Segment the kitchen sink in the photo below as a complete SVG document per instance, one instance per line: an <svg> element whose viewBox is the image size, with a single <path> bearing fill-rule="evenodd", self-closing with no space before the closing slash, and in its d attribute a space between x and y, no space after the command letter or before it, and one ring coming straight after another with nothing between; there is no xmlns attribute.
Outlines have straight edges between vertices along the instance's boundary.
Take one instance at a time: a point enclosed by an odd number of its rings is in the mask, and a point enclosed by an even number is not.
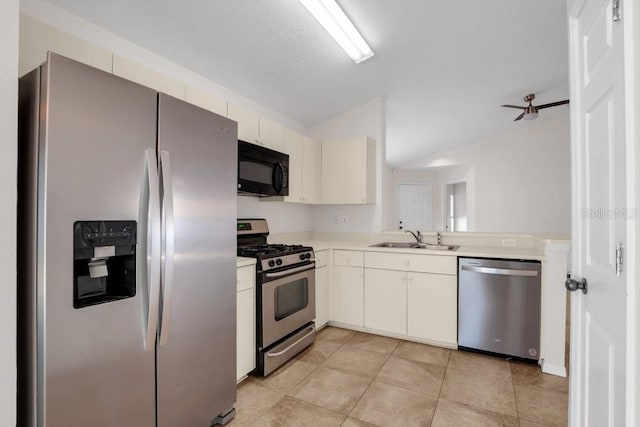
<svg viewBox="0 0 640 427"><path fill-rule="evenodd" d="M419 244L415 243L395 242L384 242L378 244L370 245L370 247L376 247L395 248L417 248Z"/></svg>
<svg viewBox="0 0 640 427"><path fill-rule="evenodd" d="M453 251L457 250L460 246L450 245L446 245L424 244L425 243L419 244L414 242L410 243L402 242L384 242L376 244L370 245L370 247L396 248L407 249L407 248L416 249L440 250L441 251Z"/></svg>

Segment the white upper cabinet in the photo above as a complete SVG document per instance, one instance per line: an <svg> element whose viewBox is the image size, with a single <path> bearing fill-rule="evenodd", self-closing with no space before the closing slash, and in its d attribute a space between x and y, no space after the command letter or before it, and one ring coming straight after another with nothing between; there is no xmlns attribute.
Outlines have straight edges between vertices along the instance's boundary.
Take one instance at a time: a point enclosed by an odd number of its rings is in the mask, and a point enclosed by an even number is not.
<svg viewBox="0 0 640 427"><path fill-rule="evenodd" d="M285 201L290 202L303 202L303 136L296 132L287 128L285 131L285 149L289 156L289 195L284 198Z"/></svg>
<svg viewBox="0 0 640 427"><path fill-rule="evenodd" d="M285 152L289 154L289 195L283 199L288 202L316 204L318 200L318 196L320 155L320 148L319 143L294 131L289 129L285 129Z"/></svg>
<svg viewBox="0 0 640 427"><path fill-rule="evenodd" d="M179 81L175 79L166 76L139 63L114 54L113 57L113 74L127 79L182 100L185 100L185 83Z"/></svg>
<svg viewBox="0 0 640 427"><path fill-rule="evenodd" d="M227 116L227 101L203 90L198 89L188 85L187 84L185 93L186 101L199 107L215 113L225 117Z"/></svg>
<svg viewBox="0 0 640 427"><path fill-rule="evenodd" d="M228 106L228 117L238 123L238 139L255 144L264 146L271 149L281 152L285 152L285 126L260 116L257 112L229 103Z"/></svg>
<svg viewBox="0 0 640 427"><path fill-rule="evenodd" d="M228 102L228 117L238 123L238 139L255 144L260 144L259 139L259 124L260 122L258 113L244 108Z"/></svg>
<svg viewBox="0 0 640 427"><path fill-rule="evenodd" d="M259 140L261 144L267 147L280 152L285 152L285 126L262 117L260 117L259 122Z"/></svg>
<svg viewBox="0 0 640 427"><path fill-rule="evenodd" d="M303 155L302 162L303 202L308 203L318 203L319 196L320 176L320 143L307 137L303 137L302 148Z"/></svg>
<svg viewBox="0 0 640 427"><path fill-rule="evenodd" d="M360 204L375 203L376 165L375 142L366 136L342 140L323 141L321 147L322 152L321 157L321 204Z"/></svg>

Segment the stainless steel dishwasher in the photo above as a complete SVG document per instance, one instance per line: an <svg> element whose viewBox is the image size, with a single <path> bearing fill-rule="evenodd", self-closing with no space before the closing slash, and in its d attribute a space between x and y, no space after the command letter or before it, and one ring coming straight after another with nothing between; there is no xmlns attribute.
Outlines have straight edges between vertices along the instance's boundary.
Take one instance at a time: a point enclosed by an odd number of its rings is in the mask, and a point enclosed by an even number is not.
<svg viewBox="0 0 640 427"><path fill-rule="evenodd" d="M458 306L458 345L460 349L476 350L531 360L539 360L540 341L541 291L541 264L537 261L504 260L473 258L460 258L458 268L459 291Z"/></svg>

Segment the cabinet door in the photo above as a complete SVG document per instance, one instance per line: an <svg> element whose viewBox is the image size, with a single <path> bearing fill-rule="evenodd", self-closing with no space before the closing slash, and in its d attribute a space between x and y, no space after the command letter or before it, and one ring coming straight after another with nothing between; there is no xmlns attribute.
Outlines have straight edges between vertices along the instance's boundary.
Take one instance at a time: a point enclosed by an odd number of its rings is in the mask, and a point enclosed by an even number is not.
<svg viewBox="0 0 640 427"><path fill-rule="evenodd" d="M203 90L198 89L187 85L185 94L187 102L225 117L227 116L227 101Z"/></svg>
<svg viewBox="0 0 640 427"><path fill-rule="evenodd" d="M237 293L237 369L236 377L238 381L244 377L255 368L256 354L255 323L255 288L246 289Z"/></svg>
<svg viewBox="0 0 640 427"><path fill-rule="evenodd" d="M298 203L303 201L303 139L302 135L290 129L285 129L285 150L289 155L289 195L284 198L285 201Z"/></svg>
<svg viewBox="0 0 640 427"><path fill-rule="evenodd" d="M166 76L158 72L139 63L117 55L113 55L113 74L135 82L153 89L183 100L185 99L185 83L179 81L175 79Z"/></svg>
<svg viewBox="0 0 640 427"><path fill-rule="evenodd" d="M364 326L368 328L399 334L406 335L407 331L407 273L402 271L370 269L366 268L365 273Z"/></svg>
<svg viewBox="0 0 640 427"><path fill-rule="evenodd" d="M352 267L336 265L333 271L333 320L339 322L356 326L364 326L364 269L361 267Z"/></svg>
<svg viewBox="0 0 640 427"><path fill-rule="evenodd" d="M259 117L259 140L261 144L267 147L280 152L285 152L285 129L283 125L272 121L262 117Z"/></svg>
<svg viewBox="0 0 640 427"><path fill-rule="evenodd" d="M457 281L456 276L424 273L409 273L408 278L408 335L414 337L445 344L456 345L457 341Z"/></svg>
<svg viewBox="0 0 640 427"><path fill-rule="evenodd" d="M316 268L315 272L316 286L316 329L327 323L330 319L330 309L331 311L330 301L328 269L325 265L325 267Z"/></svg>
<svg viewBox="0 0 640 427"><path fill-rule="evenodd" d="M362 204L375 202L375 145L372 140L365 137L334 141L322 141L321 182L321 201L325 204Z"/></svg>
<svg viewBox="0 0 640 427"><path fill-rule="evenodd" d="M238 123L238 139L255 144L260 144L259 137L259 116L257 113L230 103L228 105L228 117Z"/></svg>
<svg viewBox="0 0 640 427"><path fill-rule="evenodd" d="M316 141L307 137L303 137L302 144L302 160L303 164L302 171L302 181L303 185L302 194L303 202L308 203L318 203L320 174L320 144Z"/></svg>

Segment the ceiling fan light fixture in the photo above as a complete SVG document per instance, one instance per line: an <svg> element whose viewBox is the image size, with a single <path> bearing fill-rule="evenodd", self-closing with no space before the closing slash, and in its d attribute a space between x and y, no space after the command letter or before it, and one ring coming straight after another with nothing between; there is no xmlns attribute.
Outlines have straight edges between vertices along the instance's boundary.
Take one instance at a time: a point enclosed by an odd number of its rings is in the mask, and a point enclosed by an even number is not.
<svg viewBox="0 0 640 427"><path fill-rule="evenodd" d="M538 112L536 107L534 106L530 106L525 109L525 112L522 118L524 120L533 120L537 118L538 116Z"/></svg>
<svg viewBox="0 0 640 427"><path fill-rule="evenodd" d="M364 39L336 2L335 0L299 0L302 5L307 9L344 50L357 64L373 56L373 52Z"/></svg>

